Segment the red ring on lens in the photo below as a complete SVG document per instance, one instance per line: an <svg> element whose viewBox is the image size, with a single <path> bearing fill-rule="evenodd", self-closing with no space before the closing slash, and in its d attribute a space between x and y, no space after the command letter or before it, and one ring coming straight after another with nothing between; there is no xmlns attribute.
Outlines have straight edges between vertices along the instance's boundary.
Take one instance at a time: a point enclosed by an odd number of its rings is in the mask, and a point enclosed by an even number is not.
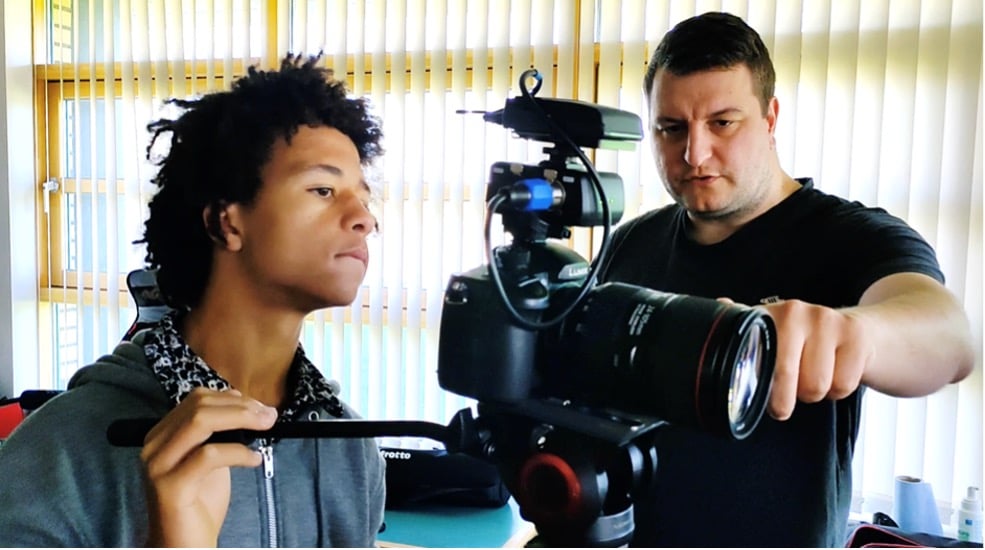
<svg viewBox="0 0 985 550"><path fill-rule="evenodd" d="M699 356L695 379L694 394L695 411L697 420L700 426L704 429L710 429L702 413L700 393L702 372L704 367L705 361L710 345L712 339L719 323L728 311L728 307L722 307L719 313L714 320L708 332Z"/></svg>

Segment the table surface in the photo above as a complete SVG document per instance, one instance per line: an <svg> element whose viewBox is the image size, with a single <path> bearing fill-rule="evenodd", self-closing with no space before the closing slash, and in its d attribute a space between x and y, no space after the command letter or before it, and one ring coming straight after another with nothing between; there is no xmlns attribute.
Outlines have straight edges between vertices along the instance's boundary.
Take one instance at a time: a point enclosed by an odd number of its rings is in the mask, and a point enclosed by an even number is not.
<svg viewBox="0 0 985 550"><path fill-rule="evenodd" d="M408 509L386 510L384 519L386 529L377 536L380 546L460 547L501 547L506 546L521 547L536 534L533 524L523 519L514 500L510 499L506 505L496 508L484 508L437 505L423 505Z"/></svg>

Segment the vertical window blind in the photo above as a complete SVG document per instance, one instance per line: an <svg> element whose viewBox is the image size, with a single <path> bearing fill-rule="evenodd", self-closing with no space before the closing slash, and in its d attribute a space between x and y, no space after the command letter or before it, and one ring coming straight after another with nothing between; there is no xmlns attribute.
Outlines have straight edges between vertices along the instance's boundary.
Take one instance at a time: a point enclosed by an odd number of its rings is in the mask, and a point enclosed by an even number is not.
<svg viewBox="0 0 985 550"><path fill-rule="evenodd" d="M487 168L495 161L540 162L543 145L513 138L508 130L456 110L496 110L517 93L521 72L535 66L544 76L541 95L592 101L647 115L641 88L647 58L663 34L679 20L705 11L724 10L740 15L761 33L775 60L780 114L776 137L783 167L794 176L813 176L819 189L886 209L908 221L936 248L950 289L963 301L977 336L979 364L969 380L921 399L894 399L868 391L854 463L855 512L890 511L894 476L907 474L931 481L946 524L968 485L982 486L982 131L981 118L982 4L975 0L815 0L809 1L525 0L34 0L37 146L40 155L38 237L41 380L48 387L64 387L73 372L113 347L136 314L124 282L125 273L143 265L144 250L130 243L141 236L154 166L145 161L148 121L175 114L162 106L165 99L224 89L252 63L272 68L286 52L318 53L356 95L369 97L384 122L386 154L370 176L378 196L375 206L382 230L371 241L372 266L353 306L318 312L307 318L301 340L316 364L341 383L346 400L368 418L423 419L443 423L471 401L441 390L436 375L438 330L444 286L449 275L483 263L482 225ZM620 173L626 186L626 218L668 202L645 140L633 151L593 151L598 169ZM597 249L600 232L577 228L569 244L588 258Z"/></svg>

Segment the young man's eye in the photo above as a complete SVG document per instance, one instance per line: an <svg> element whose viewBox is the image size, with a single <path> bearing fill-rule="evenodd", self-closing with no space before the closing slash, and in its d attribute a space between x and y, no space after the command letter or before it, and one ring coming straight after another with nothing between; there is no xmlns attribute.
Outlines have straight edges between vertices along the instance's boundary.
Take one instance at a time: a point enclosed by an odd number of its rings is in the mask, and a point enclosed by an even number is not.
<svg viewBox="0 0 985 550"><path fill-rule="evenodd" d="M329 197L334 195L334 189L329 187L323 187L321 188L317 188L313 190L317 194L322 197Z"/></svg>

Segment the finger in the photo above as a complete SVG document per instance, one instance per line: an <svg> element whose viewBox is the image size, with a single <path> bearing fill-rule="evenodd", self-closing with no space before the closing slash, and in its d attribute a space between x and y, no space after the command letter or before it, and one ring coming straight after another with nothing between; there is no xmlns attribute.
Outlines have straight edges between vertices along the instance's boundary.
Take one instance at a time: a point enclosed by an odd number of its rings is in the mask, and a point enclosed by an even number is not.
<svg viewBox="0 0 985 550"><path fill-rule="evenodd" d="M185 459L173 468L147 474L159 495L166 495L177 505L194 501L198 497L202 481L213 472L221 468L236 467L257 467L263 462L260 453L238 443L216 443L201 446L186 455Z"/></svg>
<svg viewBox="0 0 985 550"><path fill-rule="evenodd" d="M777 353L770 394L768 409L771 416L778 420L786 420L791 415L796 403L797 390L800 371L800 358L803 342L802 338L798 338L792 333L785 336L778 333L778 340Z"/></svg>
<svg viewBox="0 0 985 550"><path fill-rule="evenodd" d="M777 333L777 348L773 378L768 407L769 415L778 420L785 420L790 417L795 406L800 373L800 363L806 336L795 321L797 317L796 304L789 304L763 306L774 320Z"/></svg>
<svg viewBox="0 0 985 550"><path fill-rule="evenodd" d="M196 414L198 410L216 407L240 407L258 414L262 417L276 411L251 398L245 397L237 390L221 391L216 391L203 388L196 388L176 407L166 415L163 420L151 429L145 439L149 440L159 438L158 432L172 432L180 427Z"/></svg>
<svg viewBox="0 0 985 550"><path fill-rule="evenodd" d="M162 421L168 424L147 443L141 455L148 463L153 462L156 468L170 469L183 460L187 454L204 443L215 432L238 429L264 430L270 428L276 420L276 411L269 408L240 404L233 405L212 406L196 409L191 416L180 415L174 420L169 419Z"/></svg>
<svg viewBox="0 0 985 550"><path fill-rule="evenodd" d="M733 305L736 303L731 298L725 297L719 297L715 299L721 303L728 305Z"/></svg>
<svg viewBox="0 0 985 550"><path fill-rule="evenodd" d="M196 388L185 397L175 408L170 411L154 426L149 430L144 439L144 447L141 455L151 455L156 454L160 446L171 440L175 435L194 415L196 410L209 407L232 406L248 406L241 396L230 392L219 392L202 388Z"/></svg>
<svg viewBox="0 0 985 550"><path fill-rule="evenodd" d="M270 428L276 420L277 414L276 410L249 398L239 397L232 401L227 399L217 400L212 396L207 396L183 407L184 403L170 413L150 431L141 456L148 463L153 462L155 468L170 469L183 460L186 454L200 446L215 432L236 429L264 430Z"/></svg>
<svg viewBox="0 0 985 550"><path fill-rule="evenodd" d="M861 345L855 342L849 342L838 347L835 358L835 366L829 390L826 396L828 399L839 400L850 395L859 387L868 357L867 350Z"/></svg>
<svg viewBox="0 0 985 550"><path fill-rule="evenodd" d="M828 319L823 315L816 315L811 329L811 336L805 343L803 355L801 359L800 375L798 381L797 396L800 401L807 403L814 403L822 400L827 396L831 386L836 364L835 352L837 345L837 327L834 320Z"/></svg>

